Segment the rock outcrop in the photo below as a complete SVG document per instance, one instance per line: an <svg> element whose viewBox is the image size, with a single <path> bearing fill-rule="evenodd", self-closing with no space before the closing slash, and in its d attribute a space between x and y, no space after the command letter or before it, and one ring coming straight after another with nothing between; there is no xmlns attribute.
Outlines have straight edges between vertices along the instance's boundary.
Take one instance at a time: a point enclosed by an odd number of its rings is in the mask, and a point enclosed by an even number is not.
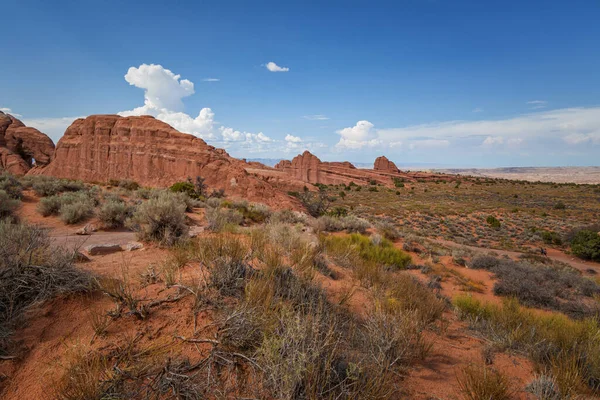
<svg viewBox="0 0 600 400"><path fill-rule="evenodd" d="M10 114L6 114L0 111L0 168L17 175L22 175L29 171L34 165L41 166L48 164L54 152L55 145L50 138L36 129L31 127L27 127L19 120Z"/></svg>
<svg viewBox="0 0 600 400"><path fill-rule="evenodd" d="M349 162L323 162L317 157L306 150L303 154L297 156L292 160L282 160L275 166L275 170L282 172L297 180L313 184L348 184L352 182L356 184L370 184L374 182L389 187L394 187L396 178L409 182L420 180L452 180L451 176L419 172L403 172L398 169L395 164L384 156L379 157L375 160L374 169L358 169Z"/></svg>
<svg viewBox="0 0 600 400"><path fill-rule="evenodd" d="M95 115L74 121L59 141L51 161L46 167L33 169L30 173L95 182L128 179L133 180L144 186L167 187L175 182L185 180L189 177L203 176L209 188L225 190L227 194L265 203L278 207L293 206L293 200L282 191L277 189L260 177L249 174L246 170L249 164L229 156L223 149L218 149L205 143L202 139L177 131L169 125L150 116L123 117L116 115Z"/></svg>
<svg viewBox="0 0 600 400"><path fill-rule="evenodd" d="M387 157L383 156L380 156L375 160L374 165L374 169L375 171L379 171L391 173L400 173L400 171L396 166L394 162L390 161Z"/></svg>

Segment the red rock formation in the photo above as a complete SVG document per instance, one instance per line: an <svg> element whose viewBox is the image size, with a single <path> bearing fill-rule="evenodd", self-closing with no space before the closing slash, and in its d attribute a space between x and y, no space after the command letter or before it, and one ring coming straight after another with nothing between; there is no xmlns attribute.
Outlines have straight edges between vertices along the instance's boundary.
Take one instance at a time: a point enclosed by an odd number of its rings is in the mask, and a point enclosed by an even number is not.
<svg viewBox="0 0 600 400"><path fill-rule="evenodd" d="M247 173L248 164L231 157L223 150L210 146L195 136L179 132L167 124L149 116L131 117L121 117L117 115L96 115L74 121L57 144L56 150L48 167L32 169L31 174L41 174L87 181L106 182L112 179L131 179L145 186L168 186L178 181L182 181L189 177L202 176L209 187L215 189L224 189L227 194L246 198L252 201L259 201L279 207L293 206L291 198L261 178Z"/></svg>
<svg viewBox="0 0 600 400"><path fill-rule="evenodd" d="M33 160L35 160L35 165L45 165L49 162L54 150L54 144L50 138L36 129L35 128L27 127L19 120L11 115L0 112L0 168L5 169L14 174L21 175L26 173L33 165Z"/></svg>
<svg viewBox="0 0 600 400"><path fill-rule="evenodd" d="M374 170L377 171L381 171L391 173L400 173L400 171L393 162L388 159L384 156L379 156L375 161L374 166Z"/></svg>
<svg viewBox="0 0 600 400"><path fill-rule="evenodd" d="M322 162L315 156L306 150L303 154L297 156L291 161L283 160L276 165L274 169L285 173L289 176L301 181L313 184L348 184L351 182L358 184L366 184L374 182L390 187L394 187L394 178L401 178L407 181L415 181L419 179L431 180L436 179L451 180L451 177L418 172L403 172L398 169L395 164L383 156L377 158L375 162L374 169L358 169L349 162ZM264 170L263 175L268 174L268 171Z"/></svg>

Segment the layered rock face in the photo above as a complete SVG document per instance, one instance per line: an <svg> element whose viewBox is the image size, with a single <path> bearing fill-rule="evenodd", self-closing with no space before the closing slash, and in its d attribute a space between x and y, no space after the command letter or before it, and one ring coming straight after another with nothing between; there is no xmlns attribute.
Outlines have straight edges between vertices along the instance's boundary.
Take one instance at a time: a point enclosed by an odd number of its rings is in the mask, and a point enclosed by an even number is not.
<svg viewBox="0 0 600 400"><path fill-rule="evenodd" d="M283 172L297 180L313 184L348 184L351 182L358 184L368 184L374 182L390 187L394 187L394 179L398 178L404 181L412 182L418 180L452 180L452 177L422 172L403 172L398 169L395 164L384 156L379 157L375 160L374 169L358 169L349 162L323 162L317 157L306 150L304 153L295 157L292 161L283 160L274 166L276 170Z"/></svg>
<svg viewBox="0 0 600 400"><path fill-rule="evenodd" d="M106 182L112 179L131 179L145 186L169 186L175 182L198 176L204 177L208 186L213 189L224 189L228 195L239 196L252 200L279 206L291 205L292 200L281 191L277 190L265 180L246 173L247 164L240 160L230 157L225 151L206 144L203 140L192 135L181 133L170 126L150 116L130 117L121 117L117 115L96 115L74 121L57 144L56 149L50 163L45 167L35 169L30 173L95 182Z"/></svg>
<svg viewBox="0 0 600 400"><path fill-rule="evenodd" d="M54 152L55 146L51 139L46 135L34 128L26 127L21 121L9 114L6 114L0 111L0 168L17 175L22 175L29 171L34 165L41 166L48 164Z"/></svg>
<svg viewBox="0 0 600 400"><path fill-rule="evenodd" d="M400 173L400 170L396 167L395 163L391 161L384 156L381 156L376 158L374 165L374 170L377 171L381 171L391 173Z"/></svg>

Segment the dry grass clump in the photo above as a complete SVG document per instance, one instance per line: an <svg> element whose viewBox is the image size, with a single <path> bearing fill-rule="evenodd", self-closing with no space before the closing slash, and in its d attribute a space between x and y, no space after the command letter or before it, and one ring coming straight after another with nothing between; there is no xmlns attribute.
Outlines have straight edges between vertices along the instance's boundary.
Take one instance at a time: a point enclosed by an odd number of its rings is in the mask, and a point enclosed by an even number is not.
<svg viewBox="0 0 600 400"><path fill-rule="evenodd" d="M132 217L128 222L129 226L138 232L139 240L154 241L166 246L171 246L184 239L187 238L188 228L186 224L185 213L186 205L178 199L175 193L163 191L157 197L149 199L138 206Z"/></svg>
<svg viewBox="0 0 600 400"><path fill-rule="evenodd" d="M215 207L207 208L205 216L208 223L207 228L214 232L220 232L228 228L231 230L233 228L240 225L244 219L243 215L238 211L234 209L226 209Z"/></svg>
<svg viewBox="0 0 600 400"><path fill-rule="evenodd" d="M510 387L508 378L501 372L484 365L469 365L463 369L457 377L458 384L461 391L467 400L508 400L513 399L514 394Z"/></svg>
<svg viewBox="0 0 600 400"><path fill-rule="evenodd" d="M379 233L385 238L391 241L395 241L399 239L401 235L396 226L393 222L387 220L383 220L376 223L376 227Z"/></svg>
<svg viewBox="0 0 600 400"><path fill-rule="evenodd" d="M353 215L347 216L336 216L324 215L314 220L314 230L320 232L324 231L327 232L333 232L346 231L350 233L356 232L364 234L372 226L369 222Z"/></svg>
<svg viewBox="0 0 600 400"><path fill-rule="evenodd" d="M515 299L506 299L502 305L485 304L468 296L460 296L454 299L454 304L462 318L470 321L472 327L483 332L500 348L519 351L530 356L542 372L553 377L560 389L562 395L577 393L586 394L590 391L597 391L600 387L600 328L597 319L573 320L561 314L542 314L520 307Z"/></svg>
<svg viewBox="0 0 600 400"><path fill-rule="evenodd" d="M525 389L528 392L532 394L537 398L541 400L561 400L562 398L558 385L553 377L541 374L535 377L533 381L528 384Z"/></svg>
<svg viewBox="0 0 600 400"><path fill-rule="evenodd" d="M73 260L73 253L65 250L52 248L47 232L40 228L23 224L12 224L5 221L0 221L0 353L6 352L10 335L12 330L25 310L33 304L49 299L57 295L88 291L91 287L91 275L74 267Z"/></svg>
<svg viewBox="0 0 600 400"><path fill-rule="evenodd" d="M308 216L305 214L300 212L287 209L282 210L278 210L273 212L269 218L269 222L274 223L300 224L306 224L308 220Z"/></svg>

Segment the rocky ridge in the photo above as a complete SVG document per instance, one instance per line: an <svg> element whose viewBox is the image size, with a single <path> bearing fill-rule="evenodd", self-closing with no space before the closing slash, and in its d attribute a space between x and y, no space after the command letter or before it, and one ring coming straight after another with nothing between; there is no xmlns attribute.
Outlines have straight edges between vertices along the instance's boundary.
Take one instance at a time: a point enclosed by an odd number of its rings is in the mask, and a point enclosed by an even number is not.
<svg viewBox="0 0 600 400"><path fill-rule="evenodd" d="M25 126L22 122L13 116L0 111L0 168L16 175L23 175L35 166L44 166L49 162L54 152L55 146L51 139L46 135L34 128Z"/></svg>

